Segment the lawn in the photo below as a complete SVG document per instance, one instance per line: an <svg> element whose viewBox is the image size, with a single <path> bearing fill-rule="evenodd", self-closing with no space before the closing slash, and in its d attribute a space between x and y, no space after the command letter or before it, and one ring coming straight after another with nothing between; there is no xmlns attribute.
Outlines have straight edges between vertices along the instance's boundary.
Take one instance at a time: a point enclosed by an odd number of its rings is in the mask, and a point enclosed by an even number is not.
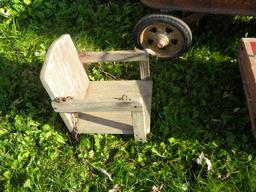
<svg viewBox="0 0 256 192"><path fill-rule="evenodd" d="M71 139L60 117L51 108L49 98L39 81L39 75L46 51L52 41L64 33L69 33L80 50L110 50L131 49L135 46L132 37L132 30L138 20L145 15L158 11L145 8L141 3L136 1L62 0L57 1L51 0L1 0L0 6L0 190L6 191L107 191L117 186L123 191L152 191L152 187L162 187L162 191L224 191L231 192L240 191L251 192L256 191L256 143L251 131L250 122L237 59L237 50L239 46L239 38L247 36L256 36L256 19L251 17L235 17L210 15L200 20L198 25L192 26L193 36L193 47L184 55L174 60L163 60L151 58L151 70L154 83L151 132L146 143L135 142L132 136L97 135L82 135L75 155ZM109 63L92 65L88 70L91 80L128 79L139 77L136 66L126 67ZM206 165L198 166L195 161L202 152L212 162L212 169L207 173Z"/></svg>

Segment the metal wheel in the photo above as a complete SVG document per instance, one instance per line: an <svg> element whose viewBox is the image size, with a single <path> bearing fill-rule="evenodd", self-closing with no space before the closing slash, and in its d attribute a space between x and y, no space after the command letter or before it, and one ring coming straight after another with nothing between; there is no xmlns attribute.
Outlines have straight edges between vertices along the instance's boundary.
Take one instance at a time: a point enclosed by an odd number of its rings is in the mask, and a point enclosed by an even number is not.
<svg viewBox="0 0 256 192"><path fill-rule="evenodd" d="M150 15L146 16L140 20L137 24L134 29L134 38L137 46L141 49L146 49L151 54L161 58L174 58L179 56L186 51L190 47L192 40L192 34L190 29L186 23L179 19L175 17L168 15L159 14Z"/></svg>

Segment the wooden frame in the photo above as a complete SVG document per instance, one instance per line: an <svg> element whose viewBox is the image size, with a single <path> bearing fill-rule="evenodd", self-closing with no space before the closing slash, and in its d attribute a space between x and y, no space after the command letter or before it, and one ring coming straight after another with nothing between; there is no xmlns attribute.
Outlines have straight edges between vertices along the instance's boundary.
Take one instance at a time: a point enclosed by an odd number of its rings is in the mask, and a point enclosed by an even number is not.
<svg viewBox="0 0 256 192"><path fill-rule="evenodd" d="M70 132L75 132L76 134L85 133L118 134L134 134L135 140L146 141L146 135L150 132L150 118L152 91L152 81L150 81L150 73L148 52L142 50L124 51L98 52L82 52L78 53L69 35L63 35L52 44L47 53L46 59L41 71L40 77L43 85L48 93L52 101L52 106L54 110L60 114ZM140 66L140 74L141 80L103 81L89 81L88 77L84 69L83 64L103 62L110 62L112 61L120 61L125 62L138 61Z"/></svg>

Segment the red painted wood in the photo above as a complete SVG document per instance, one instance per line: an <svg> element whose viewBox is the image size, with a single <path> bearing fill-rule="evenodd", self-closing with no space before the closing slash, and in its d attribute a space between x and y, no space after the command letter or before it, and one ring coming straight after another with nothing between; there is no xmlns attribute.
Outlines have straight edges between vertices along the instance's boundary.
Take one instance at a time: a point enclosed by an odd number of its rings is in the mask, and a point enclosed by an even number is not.
<svg viewBox="0 0 256 192"><path fill-rule="evenodd" d="M254 55L256 55L256 41L252 41L254 42L250 42L251 48Z"/></svg>

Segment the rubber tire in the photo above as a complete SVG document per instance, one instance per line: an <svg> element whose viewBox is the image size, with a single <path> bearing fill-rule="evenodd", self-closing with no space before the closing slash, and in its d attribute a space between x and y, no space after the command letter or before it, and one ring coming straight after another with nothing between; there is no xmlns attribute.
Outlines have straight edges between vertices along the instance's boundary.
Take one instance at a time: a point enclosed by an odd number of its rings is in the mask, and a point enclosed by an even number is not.
<svg viewBox="0 0 256 192"><path fill-rule="evenodd" d="M184 39L184 44L182 48L176 55L168 57L164 57L158 56L160 58L173 58L177 57L181 55L189 49L192 43L192 33L189 26L183 21L180 19L176 17L170 15L162 14L151 14L144 17L138 22L134 28L133 33L134 40L136 44L136 46L140 49L144 49L141 44L140 41L140 36L144 29L151 25L155 23L165 23L174 27L181 32L182 35Z"/></svg>

